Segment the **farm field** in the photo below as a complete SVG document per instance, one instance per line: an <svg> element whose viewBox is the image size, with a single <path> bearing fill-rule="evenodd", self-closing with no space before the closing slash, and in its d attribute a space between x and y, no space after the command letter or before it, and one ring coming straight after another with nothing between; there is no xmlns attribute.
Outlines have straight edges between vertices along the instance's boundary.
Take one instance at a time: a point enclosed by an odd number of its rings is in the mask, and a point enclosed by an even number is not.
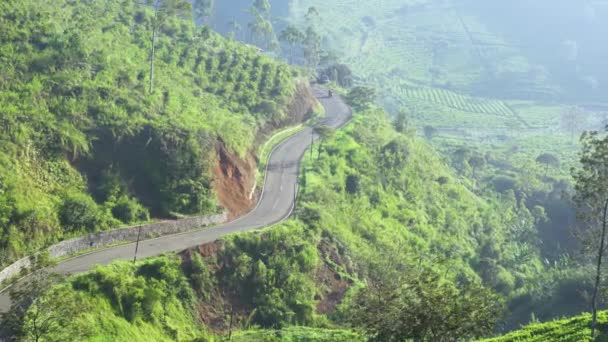
<svg viewBox="0 0 608 342"><path fill-rule="evenodd" d="M293 3L291 15L296 22L310 6L315 6L320 14L320 24L329 46L352 68L358 83L376 88L379 99L392 114L404 110L420 132L425 125L438 129L433 144L445 151L444 143L450 142L447 147L465 145L485 149L490 145L496 150L519 150L518 154L509 153L508 158L524 159L544 152L555 151L565 162L561 168L565 176L576 158L578 134L584 129L601 129L601 112L586 110L584 114L590 120L583 126L571 128L565 127L561 115L573 108L574 104L559 101L564 92L543 65L537 64L526 53L528 47L519 42L511 42L485 25L483 19L469 13L463 5L456 6L450 1L375 1L339 0L327 7L321 0L300 0Z"/></svg>

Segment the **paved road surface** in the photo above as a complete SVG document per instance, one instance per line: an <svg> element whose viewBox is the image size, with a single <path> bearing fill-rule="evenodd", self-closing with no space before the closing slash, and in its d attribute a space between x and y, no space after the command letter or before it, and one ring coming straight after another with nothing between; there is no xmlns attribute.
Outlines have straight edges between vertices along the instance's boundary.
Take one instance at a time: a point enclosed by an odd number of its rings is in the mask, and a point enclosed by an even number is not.
<svg viewBox="0 0 608 342"><path fill-rule="evenodd" d="M163 253L178 251L202 244L214 241L221 237L232 233L258 229L285 220L290 216L295 204L295 199L300 159L310 145L313 133L312 128L308 127L279 144L271 154L264 186L261 198L256 208L246 215L232 222L197 231L166 236L148 240L140 241L137 255L138 259L156 256ZM118 259L133 260L135 244L131 243L93 252L60 262L54 267L53 271L66 274L72 274L86 271L98 264L107 264ZM326 110L326 117L320 121L318 125L325 125L337 128L345 124L351 117L351 111L339 97L328 98L326 90L314 89L315 94ZM10 306L10 300L6 291L0 295L0 312L5 312Z"/></svg>

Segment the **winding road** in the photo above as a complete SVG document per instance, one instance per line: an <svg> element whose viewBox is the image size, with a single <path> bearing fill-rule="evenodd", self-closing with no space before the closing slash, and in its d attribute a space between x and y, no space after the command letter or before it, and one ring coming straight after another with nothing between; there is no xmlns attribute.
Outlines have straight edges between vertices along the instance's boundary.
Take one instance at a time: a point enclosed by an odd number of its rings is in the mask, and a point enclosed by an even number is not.
<svg viewBox="0 0 608 342"><path fill-rule="evenodd" d="M314 135L310 126L283 141L272 151L267 168L266 177L260 199L256 207L247 214L231 222L205 229L140 241L136 258L141 259L158 255L169 252L179 251L202 244L214 241L228 234L263 228L287 219L291 214L294 208L297 191L298 175L301 158L311 143L311 137L318 138ZM50 270L64 274L72 274L86 271L99 264L104 265L116 260L132 260L135 252L135 244L131 243L92 252L59 262ZM325 125L335 128L339 128L348 122L353 113L339 96L327 97L327 91L320 88L314 88L314 93L326 110L326 116L316 125ZM6 312L10 307L10 299L6 290L0 295L0 312Z"/></svg>

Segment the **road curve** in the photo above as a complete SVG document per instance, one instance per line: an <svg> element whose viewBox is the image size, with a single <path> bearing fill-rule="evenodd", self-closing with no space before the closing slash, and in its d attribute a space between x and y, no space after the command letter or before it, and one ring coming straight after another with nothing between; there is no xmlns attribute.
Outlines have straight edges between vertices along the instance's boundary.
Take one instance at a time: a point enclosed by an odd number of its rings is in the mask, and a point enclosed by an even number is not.
<svg viewBox="0 0 608 342"><path fill-rule="evenodd" d="M272 152L268 164L264 186L260 199L256 207L252 211L240 218L228 223L196 231L165 236L148 240L140 241L136 258L141 259L159 255L163 253L179 251L202 244L214 241L228 234L263 228L287 219L291 214L295 205L300 161L309 146L314 135L311 126L282 141ZM131 243L92 252L63 261L54 266L52 271L64 274L72 274L86 271L99 264L104 265L116 260L133 260L136 244ZM317 124L338 128L344 125L351 118L352 112L340 97L336 96L329 98L326 90L315 88L314 93L326 110L326 116ZM6 290L0 295L0 312L6 312L10 307L10 299Z"/></svg>

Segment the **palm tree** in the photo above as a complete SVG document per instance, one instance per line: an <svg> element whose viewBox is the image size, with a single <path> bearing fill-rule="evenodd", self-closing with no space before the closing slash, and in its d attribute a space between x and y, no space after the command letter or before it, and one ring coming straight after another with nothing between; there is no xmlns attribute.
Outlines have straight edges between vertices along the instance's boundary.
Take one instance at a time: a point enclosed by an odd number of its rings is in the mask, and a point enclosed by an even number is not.
<svg viewBox="0 0 608 342"><path fill-rule="evenodd" d="M153 91L154 74L155 48L156 40L159 32L162 26L169 17L191 15L192 8L190 2L187 0L149 0L142 4L143 5L151 8L154 13L152 21L151 49L150 56L150 67L149 90L150 95Z"/></svg>

